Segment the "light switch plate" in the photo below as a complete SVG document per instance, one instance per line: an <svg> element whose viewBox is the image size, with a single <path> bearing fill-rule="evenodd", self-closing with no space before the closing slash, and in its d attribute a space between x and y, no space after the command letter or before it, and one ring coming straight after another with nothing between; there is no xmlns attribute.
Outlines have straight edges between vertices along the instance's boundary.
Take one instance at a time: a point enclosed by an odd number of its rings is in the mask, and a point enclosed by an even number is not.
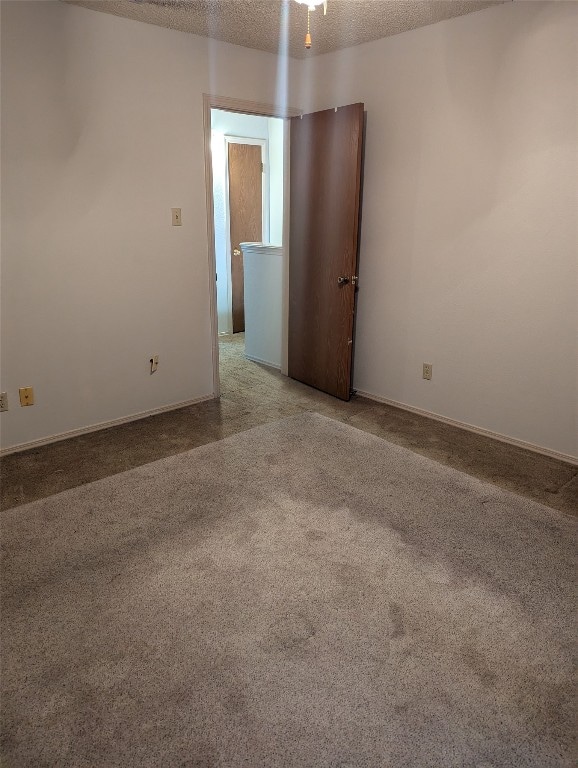
<svg viewBox="0 0 578 768"><path fill-rule="evenodd" d="M182 224L181 213L181 209L179 208L173 208L171 209L172 213L172 225L175 226L181 226Z"/></svg>
<svg viewBox="0 0 578 768"><path fill-rule="evenodd" d="M3 412L8 411L8 401L7 392L3 392L1 393L0 394L0 412Z"/></svg>

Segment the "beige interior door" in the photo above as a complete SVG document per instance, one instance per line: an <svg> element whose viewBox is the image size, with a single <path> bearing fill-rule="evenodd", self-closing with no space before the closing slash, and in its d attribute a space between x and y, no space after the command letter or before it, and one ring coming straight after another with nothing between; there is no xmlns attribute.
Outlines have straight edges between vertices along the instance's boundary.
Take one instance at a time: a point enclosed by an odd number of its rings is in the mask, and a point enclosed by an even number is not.
<svg viewBox="0 0 578 768"><path fill-rule="evenodd" d="M261 145L236 143L228 143L229 204L231 259L231 276L233 333L243 332L245 328L244 311L244 283L243 260L240 242L261 242L263 234L262 152Z"/></svg>

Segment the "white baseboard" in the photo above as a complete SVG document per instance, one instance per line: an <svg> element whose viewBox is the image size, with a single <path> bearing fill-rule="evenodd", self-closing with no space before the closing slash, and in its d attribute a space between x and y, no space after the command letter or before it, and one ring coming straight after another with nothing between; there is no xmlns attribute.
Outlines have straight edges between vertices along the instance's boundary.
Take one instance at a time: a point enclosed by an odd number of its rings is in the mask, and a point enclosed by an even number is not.
<svg viewBox="0 0 578 768"><path fill-rule="evenodd" d="M265 360L251 355L245 354L246 358L254 362L279 370L281 369L281 365L277 365Z"/></svg>
<svg viewBox="0 0 578 768"><path fill-rule="evenodd" d="M0 450L0 456L3 456L39 447L71 438L131 422L170 411L175 410L206 401L214 399L214 395L213 394L181 402L134 414L109 421L100 423L54 435L9 447Z"/></svg>
<svg viewBox="0 0 578 768"><path fill-rule="evenodd" d="M450 418L396 401L366 392L360 390L356 390L357 395L419 415L453 426L503 442L524 449L560 460L578 467L578 457L566 454L530 443Z"/></svg>

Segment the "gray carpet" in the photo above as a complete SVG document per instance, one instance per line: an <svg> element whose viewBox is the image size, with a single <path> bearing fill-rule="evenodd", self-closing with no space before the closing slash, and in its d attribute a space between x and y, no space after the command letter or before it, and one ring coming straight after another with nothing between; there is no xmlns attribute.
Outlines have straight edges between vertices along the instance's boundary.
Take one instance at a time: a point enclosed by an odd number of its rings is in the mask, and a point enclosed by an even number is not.
<svg viewBox="0 0 578 768"><path fill-rule="evenodd" d="M573 767L576 757L573 736L575 522L550 509L505 492L343 424L305 413L6 512L3 519L3 766L256 766L414 768Z"/></svg>

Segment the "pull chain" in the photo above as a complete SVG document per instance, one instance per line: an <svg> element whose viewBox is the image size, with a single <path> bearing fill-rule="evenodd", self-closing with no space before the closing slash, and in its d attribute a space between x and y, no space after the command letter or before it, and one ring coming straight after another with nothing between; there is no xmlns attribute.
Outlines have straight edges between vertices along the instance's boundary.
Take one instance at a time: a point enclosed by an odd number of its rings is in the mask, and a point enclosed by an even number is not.
<svg viewBox="0 0 578 768"><path fill-rule="evenodd" d="M307 33L305 39L305 48L310 50L311 46L310 23L310 9L308 6L307 13Z"/></svg>

